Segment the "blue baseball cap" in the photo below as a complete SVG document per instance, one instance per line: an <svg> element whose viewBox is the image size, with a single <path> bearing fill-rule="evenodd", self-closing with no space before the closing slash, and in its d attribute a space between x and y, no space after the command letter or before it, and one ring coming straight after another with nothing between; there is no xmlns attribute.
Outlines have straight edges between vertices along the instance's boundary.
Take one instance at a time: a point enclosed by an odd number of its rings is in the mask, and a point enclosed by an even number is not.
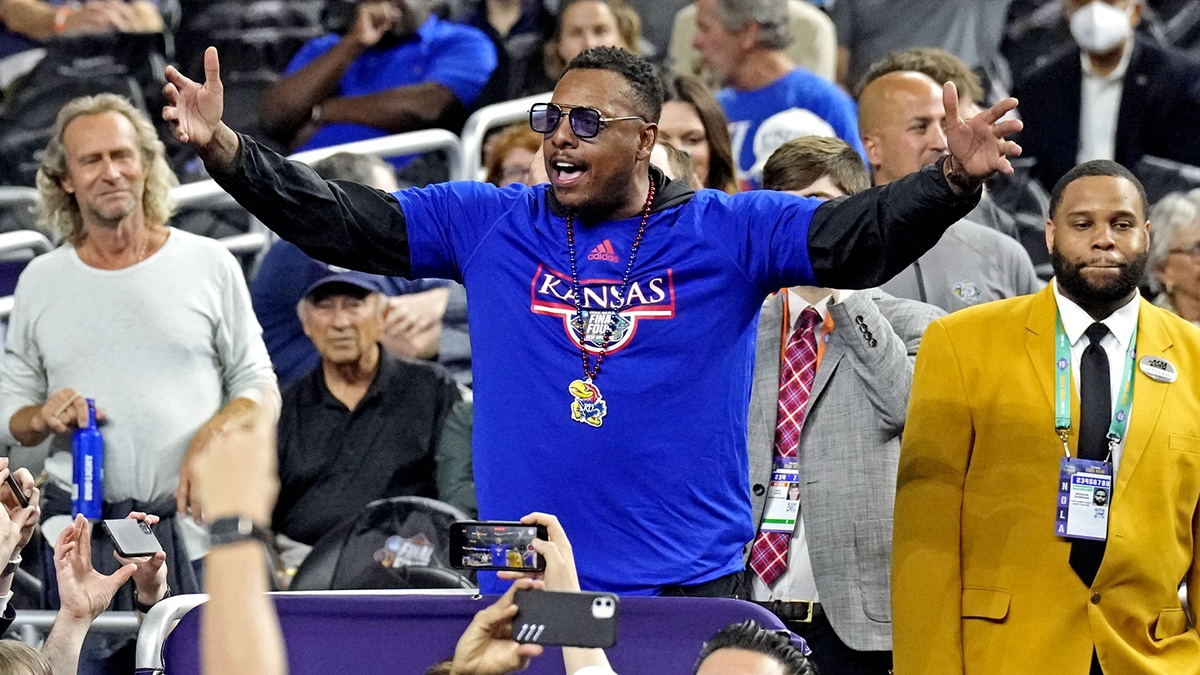
<svg viewBox="0 0 1200 675"><path fill-rule="evenodd" d="M315 302L335 294L349 295L355 297L364 297L372 293L384 293L383 289L377 277L360 272L348 271L328 275L312 283L304 292L302 297Z"/></svg>

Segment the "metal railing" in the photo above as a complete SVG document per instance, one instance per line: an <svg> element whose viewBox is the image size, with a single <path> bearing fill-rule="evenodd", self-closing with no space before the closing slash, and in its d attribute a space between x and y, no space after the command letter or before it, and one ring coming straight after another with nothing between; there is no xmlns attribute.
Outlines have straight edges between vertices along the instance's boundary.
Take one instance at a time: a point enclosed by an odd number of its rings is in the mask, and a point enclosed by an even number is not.
<svg viewBox="0 0 1200 675"><path fill-rule="evenodd" d="M478 169L482 166L482 149L488 131L494 128L527 119L530 107L535 103L549 101L553 92L539 94L483 107L471 115L466 122L461 135L463 154L462 172L458 174L451 172L451 178L458 180L478 180Z"/></svg>
<svg viewBox="0 0 1200 675"><path fill-rule="evenodd" d="M29 230L17 230L0 234L0 258L5 258L8 254L20 251L30 251L34 256L49 252L54 248L53 243L45 236L37 231Z"/></svg>
<svg viewBox="0 0 1200 675"><path fill-rule="evenodd" d="M0 234L0 259L8 258L11 254L21 251L28 251L32 257L46 253L53 249L53 245L48 238L38 232L30 230L17 230ZM14 301L12 296L0 297L0 321L6 321L13 309Z"/></svg>
<svg viewBox="0 0 1200 675"><path fill-rule="evenodd" d="M463 175L463 148L461 139L452 132L442 129L426 129L305 151L291 155L291 159L309 164L342 152L374 155L385 159L392 157L428 152L438 150L445 151L448 156L449 175L453 176Z"/></svg>
<svg viewBox="0 0 1200 675"><path fill-rule="evenodd" d="M40 202L40 195L36 189L31 187L7 186L0 186L0 206L7 206L15 204L26 203L30 205L34 205Z"/></svg>
<svg viewBox="0 0 1200 675"><path fill-rule="evenodd" d="M372 155L385 159L393 157L441 150L447 153L450 177L456 178L464 173L463 163L464 159L463 144L459 137L450 131L442 129L427 129L310 150L290 155L289 159L310 164L338 153L351 153ZM181 207L205 206L233 202L232 198L212 179L177 186L170 194Z"/></svg>
<svg viewBox="0 0 1200 675"><path fill-rule="evenodd" d="M49 610L23 610L18 610L11 629L19 633L22 641L35 646L40 644L53 626L57 611ZM123 612L107 611L102 613L92 622L90 632L122 635L132 638L138 635L140 624L137 612L127 611Z"/></svg>

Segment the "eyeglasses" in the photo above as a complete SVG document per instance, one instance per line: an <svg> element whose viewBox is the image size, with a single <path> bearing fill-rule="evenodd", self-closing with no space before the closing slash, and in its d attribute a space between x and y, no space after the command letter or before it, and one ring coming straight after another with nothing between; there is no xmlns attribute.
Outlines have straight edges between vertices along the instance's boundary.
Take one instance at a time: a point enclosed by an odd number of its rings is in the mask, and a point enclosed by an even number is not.
<svg viewBox="0 0 1200 675"><path fill-rule="evenodd" d="M571 129L579 139L588 139L596 137L604 124L615 121L636 120L647 121L641 116L604 117L602 112L595 108L580 106L561 106L551 103L538 103L533 105L529 112L530 127L536 132L544 134L552 133L557 127L563 116L564 108L570 108L568 116Z"/></svg>
<svg viewBox="0 0 1200 675"><path fill-rule="evenodd" d="M501 171L502 177L507 181L523 181L531 175L531 168L527 167L503 167Z"/></svg>
<svg viewBox="0 0 1200 675"><path fill-rule="evenodd" d="M1194 260L1200 260L1200 241L1197 241L1182 247L1169 249L1167 253L1174 254L1181 254L1189 256Z"/></svg>

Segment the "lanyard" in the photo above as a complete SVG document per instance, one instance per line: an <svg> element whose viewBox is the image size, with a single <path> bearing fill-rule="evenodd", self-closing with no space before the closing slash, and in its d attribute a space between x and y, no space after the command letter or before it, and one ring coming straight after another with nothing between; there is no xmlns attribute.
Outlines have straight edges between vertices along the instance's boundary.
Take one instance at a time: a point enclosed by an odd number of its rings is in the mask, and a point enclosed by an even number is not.
<svg viewBox="0 0 1200 675"><path fill-rule="evenodd" d="M1059 316L1056 322L1055 370L1055 428L1062 441L1065 455L1069 458L1070 454L1067 443L1067 434L1071 425L1071 409L1070 390L1072 377L1070 343L1065 333ZM1125 435L1128 424L1132 400L1133 386L1133 368L1136 357L1136 350L1137 327L1135 323L1118 396L1117 405L1111 420L1107 436L1109 443L1109 460Z"/></svg>

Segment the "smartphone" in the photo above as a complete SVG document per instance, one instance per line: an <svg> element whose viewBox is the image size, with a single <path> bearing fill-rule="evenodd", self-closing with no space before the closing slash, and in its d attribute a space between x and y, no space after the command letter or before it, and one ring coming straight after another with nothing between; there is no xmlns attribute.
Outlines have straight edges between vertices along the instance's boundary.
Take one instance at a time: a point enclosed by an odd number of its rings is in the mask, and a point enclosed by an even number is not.
<svg viewBox="0 0 1200 675"><path fill-rule="evenodd" d="M610 593L572 592L554 592L535 589L521 589L516 592L514 600L519 609L512 622L512 632L516 642L591 648L609 648L616 644L618 596Z"/></svg>
<svg viewBox="0 0 1200 675"><path fill-rule="evenodd" d="M14 494L21 508L26 508L29 504L28 498L23 493L19 485L11 473L6 478L6 482L7 484Z"/></svg>
<svg viewBox="0 0 1200 675"><path fill-rule="evenodd" d="M460 569L481 570L500 570L530 572L545 571L545 560L530 546L534 539L548 540L546 529L539 525L528 525L518 522L484 521L459 521L450 526L450 566Z"/></svg>
<svg viewBox="0 0 1200 675"><path fill-rule="evenodd" d="M163 548L149 525L141 520L126 518L124 519L111 519L102 521L102 527L113 542L119 555L128 558L152 556Z"/></svg>

